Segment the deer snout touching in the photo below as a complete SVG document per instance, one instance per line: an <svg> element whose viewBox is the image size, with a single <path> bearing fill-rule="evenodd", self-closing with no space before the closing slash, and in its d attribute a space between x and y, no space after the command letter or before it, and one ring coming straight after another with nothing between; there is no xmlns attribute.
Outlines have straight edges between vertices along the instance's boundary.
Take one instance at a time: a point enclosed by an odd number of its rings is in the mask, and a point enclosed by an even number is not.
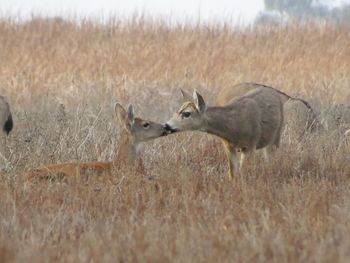
<svg viewBox="0 0 350 263"><path fill-rule="evenodd" d="M177 131L177 129L172 127L167 123L166 124L165 122L164 127L166 134L171 134Z"/></svg>

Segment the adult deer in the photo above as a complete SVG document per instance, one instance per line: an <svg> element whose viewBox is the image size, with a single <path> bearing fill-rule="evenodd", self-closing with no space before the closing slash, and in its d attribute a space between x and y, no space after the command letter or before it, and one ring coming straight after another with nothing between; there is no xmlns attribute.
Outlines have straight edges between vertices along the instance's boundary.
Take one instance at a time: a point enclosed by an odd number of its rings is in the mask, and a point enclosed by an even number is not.
<svg viewBox="0 0 350 263"><path fill-rule="evenodd" d="M102 162L77 162L58 164L49 165L31 170L25 173L25 176L29 179L36 177L46 178L52 175L57 174L65 176L70 175L82 174L88 171L98 173L110 173L113 167L120 165L121 163L125 163L131 166L135 166L138 154L141 148L143 142L157 138L167 134L162 124L142 119L134 116L133 105L129 105L127 112L120 103L115 103L115 113L117 118L122 126L122 130L116 159L112 161Z"/></svg>
<svg viewBox="0 0 350 263"><path fill-rule="evenodd" d="M219 106L207 106L203 97L195 90L192 98L186 92L181 91L184 98L187 100L174 115L165 125L166 130L170 133L192 130L197 130L218 136L222 139L223 144L229 163L229 175L232 179L235 173L239 172L246 155L258 149L264 149L265 158L268 159L268 151L279 146L283 120L283 102L293 98L276 89L262 85L249 83L242 83L240 88L249 90L243 95L238 97L234 97L235 92L229 92L225 95L221 94L218 95ZM241 152L240 161L237 156L238 152Z"/></svg>

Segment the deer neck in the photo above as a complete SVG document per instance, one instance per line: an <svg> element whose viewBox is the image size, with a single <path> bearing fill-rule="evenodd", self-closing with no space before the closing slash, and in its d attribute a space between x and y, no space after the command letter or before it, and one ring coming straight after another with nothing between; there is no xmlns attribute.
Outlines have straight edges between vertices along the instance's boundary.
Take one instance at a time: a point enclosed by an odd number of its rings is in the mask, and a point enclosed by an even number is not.
<svg viewBox="0 0 350 263"><path fill-rule="evenodd" d="M139 145L139 144L129 132L123 130L120 135L117 146L116 160L115 158L114 163L118 164L123 163L131 165L135 162Z"/></svg>
<svg viewBox="0 0 350 263"><path fill-rule="evenodd" d="M237 133L236 126L235 114L232 114L228 108L224 107L214 106L212 107L208 107L205 113L204 118L204 125L200 130L207 133L215 135L231 142L235 144L235 138L236 138L235 134Z"/></svg>

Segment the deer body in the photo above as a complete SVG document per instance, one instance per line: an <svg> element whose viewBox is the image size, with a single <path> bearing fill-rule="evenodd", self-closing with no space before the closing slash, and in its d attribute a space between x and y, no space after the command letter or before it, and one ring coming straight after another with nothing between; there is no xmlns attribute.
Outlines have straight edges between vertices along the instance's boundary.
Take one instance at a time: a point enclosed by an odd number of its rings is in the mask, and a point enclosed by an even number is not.
<svg viewBox="0 0 350 263"><path fill-rule="evenodd" d="M288 129L298 140L308 131L313 131L318 128L321 128L321 125L313 109L308 102L302 99L293 97L275 88L261 84L253 83L241 83L231 87L227 87L221 90L216 97L216 101L218 105L224 105L228 103L233 99L238 98L253 90L258 88L260 89L275 90L280 96L282 102L284 106L284 120L286 125L288 125Z"/></svg>
<svg viewBox="0 0 350 263"><path fill-rule="evenodd" d="M31 170L24 174L27 179L38 178L47 178L53 175L71 176L91 172L99 174L104 173L110 174L113 168L125 164L129 165L131 167L137 166L136 164L137 158L143 142L166 135L163 124L145 120L134 116L132 105L129 106L127 113L125 110L118 102L115 106L115 111L118 119L121 124L122 128L117 150L116 159L112 161L102 162L77 162L58 164L49 165ZM143 166L142 161L139 160L138 166Z"/></svg>
<svg viewBox="0 0 350 263"><path fill-rule="evenodd" d="M262 84L248 82L244 82L235 85L231 87L227 87L221 90L218 94L216 98L216 102L220 105L223 105L227 103L231 100L235 98L238 98L243 96L249 92L258 88L261 89L273 90L279 94L283 104L289 100L297 100L301 102L308 108L312 111L313 111L309 103L304 100L299 98L295 98L273 87Z"/></svg>
<svg viewBox="0 0 350 263"><path fill-rule="evenodd" d="M282 104L277 94L273 92L268 92L260 90L255 90L225 106L208 107L205 115L206 125L201 130L218 136L234 145L238 149L243 152L248 152L257 149L263 148L272 143L278 144L279 140L279 134L283 120L283 111Z"/></svg>
<svg viewBox="0 0 350 263"><path fill-rule="evenodd" d="M33 169L29 171L24 174L27 179L30 180L34 178L38 178L43 179L49 178L54 175L57 176L72 176L81 174L85 174L87 171L91 171L95 173L110 172L112 167L113 162L86 162L88 163L80 162L71 162L73 163L56 164L45 166L38 168Z"/></svg>
<svg viewBox="0 0 350 263"><path fill-rule="evenodd" d="M190 130L198 130L216 135L222 139L224 147L229 163L229 174L232 179L235 173L238 173L242 164L246 154L258 149L279 147L280 136L283 122L283 103L279 93L273 89L267 89L263 87L258 87L249 91L244 95L238 98L234 98L230 100L222 106L207 107L203 98L198 92L194 92L192 101L185 102L180 109L166 124L166 128L169 133ZM242 153L240 162L237 157L238 152ZM182 91L184 97L189 99L189 95Z"/></svg>

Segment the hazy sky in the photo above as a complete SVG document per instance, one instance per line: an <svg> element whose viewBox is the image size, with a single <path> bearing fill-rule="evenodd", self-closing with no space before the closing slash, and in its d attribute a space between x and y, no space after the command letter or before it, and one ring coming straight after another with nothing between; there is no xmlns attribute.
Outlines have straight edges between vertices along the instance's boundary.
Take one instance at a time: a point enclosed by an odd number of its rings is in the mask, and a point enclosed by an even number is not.
<svg viewBox="0 0 350 263"><path fill-rule="evenodd" d="M200 16L205 21L214 19L220 21L232 19L235 22L245 22L252 21L258 12L263 10L263 0L169 0L0 0L0 10L3 15L11 14L15 15L19 14L24 17L28 17L31 13L51 16L73 14L80 16L106 16L113 14L127 16L135 12L135 10L141 11L151 15L161 15L165 17L170 17L175 20L185 18L189 18L196 19Z"/></svg>
<svg viewBox="0 0 350 263"><path fill-rule="evenodd" d="M145 13L154 16L162 16L172 21L183 20L183 18L196 20L200 17L202 21L209 21L213 20L220 21L229 21L243 23L252 22L257 14L264 9L263 0L0 0L0 15L12 15L19 16L23 18L30 17L31 14L38 14L46 16L66 16L91 17L106 18L110 15L116 15L126 17L131 15L136 11ZM321 0L321 2L330 4L336 6L342 3L350 3L350 0Z"/></svg>

